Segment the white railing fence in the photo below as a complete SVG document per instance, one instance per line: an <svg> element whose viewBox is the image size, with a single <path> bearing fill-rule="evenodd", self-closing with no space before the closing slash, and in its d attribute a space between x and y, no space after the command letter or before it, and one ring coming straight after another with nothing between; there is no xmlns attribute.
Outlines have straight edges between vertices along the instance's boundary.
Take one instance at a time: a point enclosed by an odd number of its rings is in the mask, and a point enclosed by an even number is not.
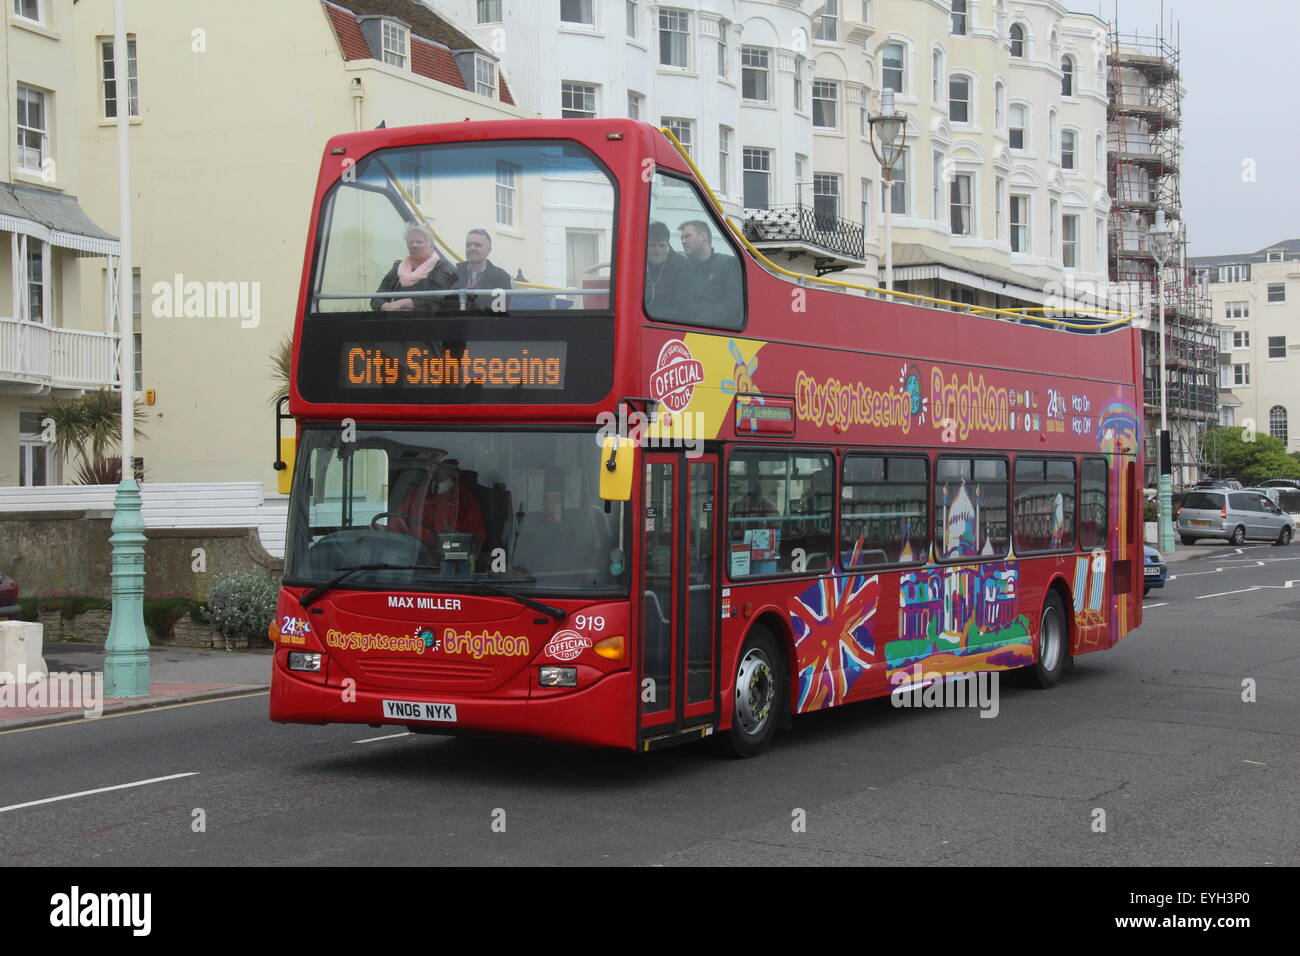
<svg viewBox="0 0 1300 956"><path fill-rule="evenodd" d="M256 528L263 547L274 557L284 557L288 497L266 493L261 482L146 483L142 487L142 511L146 528ZM39 487L0 487L0 512L109 510L113 508L115 485L60 485Z"/></svg>

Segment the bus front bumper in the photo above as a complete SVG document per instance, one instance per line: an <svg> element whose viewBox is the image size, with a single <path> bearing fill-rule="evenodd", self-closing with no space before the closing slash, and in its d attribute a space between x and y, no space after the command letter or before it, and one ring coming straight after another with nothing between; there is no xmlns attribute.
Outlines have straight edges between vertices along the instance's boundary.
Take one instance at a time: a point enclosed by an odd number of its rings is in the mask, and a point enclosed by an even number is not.
<svg viewBox="0 0 1300 956"><path fill-rule="evenodd" d="M403 726L415 732L439 734L492 734L527 737L599 747L636 748L634 695L629 671L615 672L590 685L565 694L551 696L499 698L438 693L428 695L403 689L386 692L344 689L301 678L284 668L278 659L273 667L270 696L270 718L273 722L318 724L341 723ZM399 714L420 715L416 720Z"/></svg>

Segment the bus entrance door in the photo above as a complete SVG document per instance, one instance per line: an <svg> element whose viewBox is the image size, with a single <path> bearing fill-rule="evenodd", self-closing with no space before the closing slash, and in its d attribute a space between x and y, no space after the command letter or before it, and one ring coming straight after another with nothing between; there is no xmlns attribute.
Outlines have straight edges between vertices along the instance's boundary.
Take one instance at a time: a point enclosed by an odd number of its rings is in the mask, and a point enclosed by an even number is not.
<svg viewBox="0 0 1300 956"><path fill-rule="evenodd" d="M717 589L716 542L717 457L713 454L689 458L685 454L649 453L644 459L643 565L640 654L640 734L642 749L673 741L683 734L706 735L716 726Z"/></svg>

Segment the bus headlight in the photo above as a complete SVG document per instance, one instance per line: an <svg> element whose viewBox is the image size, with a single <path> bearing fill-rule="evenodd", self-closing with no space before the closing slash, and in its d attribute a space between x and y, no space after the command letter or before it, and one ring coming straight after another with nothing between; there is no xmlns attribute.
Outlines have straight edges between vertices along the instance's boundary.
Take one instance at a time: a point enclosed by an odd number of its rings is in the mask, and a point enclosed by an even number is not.
<svg viewBox="0 0 1300 956"><path fill-rule="evenodd" d="M291 652L288 656L288 668L293 671L320 672L322 654L309 652Z"/></svg>
<svg viewBox="0 0 1300 956"><path fill-rule="evenodd" d="M539 676L539 685L546 687L576 687L577 679L577 667L541 666Z"/></svg>

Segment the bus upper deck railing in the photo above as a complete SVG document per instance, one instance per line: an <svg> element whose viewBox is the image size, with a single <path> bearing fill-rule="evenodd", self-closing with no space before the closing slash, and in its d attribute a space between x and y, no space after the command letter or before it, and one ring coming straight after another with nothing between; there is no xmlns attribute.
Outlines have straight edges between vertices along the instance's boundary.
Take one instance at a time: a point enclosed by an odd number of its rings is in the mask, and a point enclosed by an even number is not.
<svg viewBox="0 0 1300 956"><path fill-rule="evenodd" d="M699 168L671 130L661 126L660 131L669 140L700 183L715 211L736 238L755 260L774 273L793 279L801 285L815 283L837 289L857 291L881 298L904 300L904 304L913 303L935 306L980 317L994 317L1019 323L1028 322L1080 332L1099 333L1131 325L1138 313L1120 310L1069 308L1074 314L1096 316L1098 320L1089 322L1074 322L1035 313L1066 311L1058 307L1030 307L1011 309L984 307L912 293L908 293L788 270L771 261L747 239L742 230L725 212ZM1111 315L1120 317L1107 320Z"/></svg>

